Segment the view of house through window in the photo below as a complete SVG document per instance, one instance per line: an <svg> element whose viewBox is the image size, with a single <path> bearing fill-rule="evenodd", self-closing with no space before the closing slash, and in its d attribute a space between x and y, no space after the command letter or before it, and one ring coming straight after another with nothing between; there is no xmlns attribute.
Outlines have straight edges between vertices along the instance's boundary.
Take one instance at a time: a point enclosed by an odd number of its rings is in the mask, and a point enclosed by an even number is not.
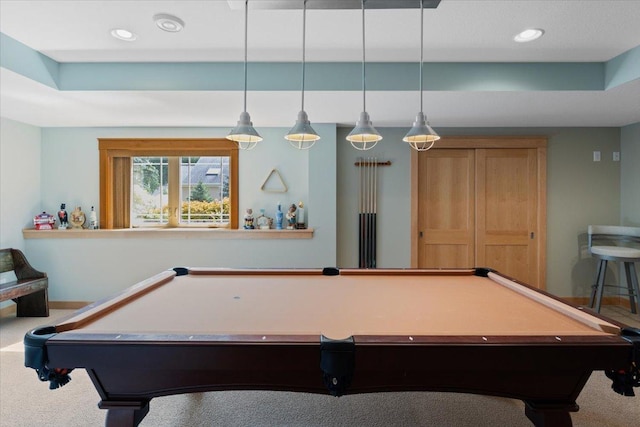
<svg viewBox="0 0 640 427"><path fill-rule="evenodd" d="M131 225L137 227L160 225L169 223L171 201L175 200L179 210L178 223L188 225L226 226L230 222L229 171L230 158L226 156L174 157L140 157L132 157ZM180 182L173 182L170 177L175 177L174 180Z"/></svg>

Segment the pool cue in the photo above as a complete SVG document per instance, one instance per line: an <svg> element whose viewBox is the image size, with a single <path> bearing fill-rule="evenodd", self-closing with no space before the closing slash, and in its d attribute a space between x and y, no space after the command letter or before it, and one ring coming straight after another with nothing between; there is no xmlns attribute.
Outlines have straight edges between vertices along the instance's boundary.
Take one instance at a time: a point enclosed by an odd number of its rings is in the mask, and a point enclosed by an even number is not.
<svg viewBox="0 0 640 427"><path fill-rule="evenodd" d="M370 198L369 207L369 234L368 239L369 243L369 247L368 268L372 268L373 258L373 206L374 194L373 190L374 162L375 158L370 158L369 169L370 170L369 185Z"/></svg>
<svg viewBox="0 0 640 427"><path fill-rule="evenodd" d="M369 252L367 265L368 269L373 267L373 259L374 249L373 245L374 225L373 209L374 197L374 178L375 158L371 157L369 159L369 196L368 219L369 230L368 233L368 244Z"/></svg>
<svg viewBox="0 0 640 427"><path fill-rule="evenodd" d="M361 215L362 197L360 189L362 185L362 174L360 168L358 171L358 267L361 268L362 266L362 222ZM360 162L360 158L358 158L358 162Z"/></svg>
<svg viewBox="0 0 640 427"><path fill-rule="evenodd" d="M367 246L368 250L367 263L367 268L371 268L372 244L371 238L372 234L372 219L371 215L372 209L372 176L373 166L372 159L370 156L368 159L368 195L367 218L367 223L368 227L367 234Z"/></svg>
<svg viewBox="0 0 640 427"><path fill-rule="evenodd" d="M378 167L377 158L374 158L373 183L373 202L372 225L372 254L371 267L376 268L377 239L377 171Z"/></svg>
<svg viewBox="0 0 640 427"><path fill-rule="evenodd" d="M359 158L360 165L359 176L359 207L358 205L359 213L359 268L364 268L365 261L364 258L364 215L363 210L364 210L363 175L364 172L362 167L362 163L363 159Z"/></svg>

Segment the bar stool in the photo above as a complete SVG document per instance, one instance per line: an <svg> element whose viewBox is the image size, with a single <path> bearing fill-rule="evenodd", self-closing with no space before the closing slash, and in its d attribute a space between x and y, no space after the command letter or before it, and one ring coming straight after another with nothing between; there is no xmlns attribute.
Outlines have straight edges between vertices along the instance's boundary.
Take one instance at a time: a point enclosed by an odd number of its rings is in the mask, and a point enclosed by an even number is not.
<svg viewBox="0 0 640 427"><path fill-rule="evenodd" d="M590 225L588 229L589 247L592 256L598 260L598 264L595 281L592 290L589 306L600 312L603 292L605 286L624 288L617 285L604 285L608 262L613 261L623 264L627 286L628 294L624 293L619 295L628 295L632 314L637 314L636 302L640 296L640 288L638 284L638 278L635 268L635 262L640 262L640 247L620 246L611 244L640 244L640 227L606 226Z"/></svg>

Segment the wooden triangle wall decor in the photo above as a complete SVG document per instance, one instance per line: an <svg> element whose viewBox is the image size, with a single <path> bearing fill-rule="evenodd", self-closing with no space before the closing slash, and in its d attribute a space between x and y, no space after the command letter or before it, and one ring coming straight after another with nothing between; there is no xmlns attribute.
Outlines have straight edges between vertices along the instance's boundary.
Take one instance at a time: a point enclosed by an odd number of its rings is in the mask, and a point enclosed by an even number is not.
<svg viewBox="0 0 640 427"><path fill-rule="evenodd" d="M284 193L288 191L288 188L278 170L274 168L270 172L262 184L260 188L262 191L274 193ZM280 182L281 186L280 188L266 188L267 184L275 174Z"/></svg>

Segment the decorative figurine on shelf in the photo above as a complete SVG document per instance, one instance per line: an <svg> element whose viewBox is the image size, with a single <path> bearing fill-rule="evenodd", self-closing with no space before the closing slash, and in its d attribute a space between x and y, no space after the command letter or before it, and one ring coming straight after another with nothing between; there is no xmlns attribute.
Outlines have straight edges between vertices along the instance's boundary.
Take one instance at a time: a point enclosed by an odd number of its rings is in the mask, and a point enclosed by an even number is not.
<svg viewBox="0 0 640 427"><path fill-rule="evenodd" d="M43 211L42 213L34 217L33 222L36 230L53 230L53 226L55 223L55 217Z"/></svg>
<svg viewBox="0 0 640 427"><path fill-rule="evenodd" d="M304 205L302 201L300 201L298 205L297 215L296 220L295 228L298 229L306 229L305 216L305 212Z"/></svg>
<svg viewBox="0 0 640 427"><path fill-rule="evenodd" d="M58 218L60 223L58 228L61 229L67 229L68 225L68 215L66 209L65 211L66 205L67 204L63 203L62 203L58 212Z"/></svg>
<svg viewBox="0 0 640 427"><path fill-rule="evenodd" d="M280 202L278 202L276 214L276 229L281 230L282 230L283 226L283 220L284 214L281 209L281 205Z"/></svg>
<svg viewBox="0 0 640 427"><path fill-rule="evenodd" d="M70 221L72 228L77 229L82 229L84 224L86 220L85 214L81 211L81 207L77 206L73 212L72 210Z"/></svg>
<svg viewBox="0 0 640 427"><path fill-rule="evenodd" d="M266 216L265 215L265 209L260 209L260 216L257 217L256 222L259 229L263 230L267 230L271 228L273 223L273 219Z"/></svg>
<svg viewBox="0 0 640 427"><path fill-rule="evenodd" d="M251 208L247 208L246 211L244 218L244 229L254 229L254 219Z"/></svg>
<svg viewBox="0 0 640 427"><path fill-rule="evenodd" d="M95 211L93 205L89 214L89 227L87 228L94 230L99 228L98 226L97 215Z"/></svg>
<svg viewBox="0 0 640 427"><path fill-rule="evenodd" d="M295 229L296 221L296 211L297 209L295 203L293 205L292 203L286 215L287 223L288 223L287 228L287 229L291 230Z"/></svg>

